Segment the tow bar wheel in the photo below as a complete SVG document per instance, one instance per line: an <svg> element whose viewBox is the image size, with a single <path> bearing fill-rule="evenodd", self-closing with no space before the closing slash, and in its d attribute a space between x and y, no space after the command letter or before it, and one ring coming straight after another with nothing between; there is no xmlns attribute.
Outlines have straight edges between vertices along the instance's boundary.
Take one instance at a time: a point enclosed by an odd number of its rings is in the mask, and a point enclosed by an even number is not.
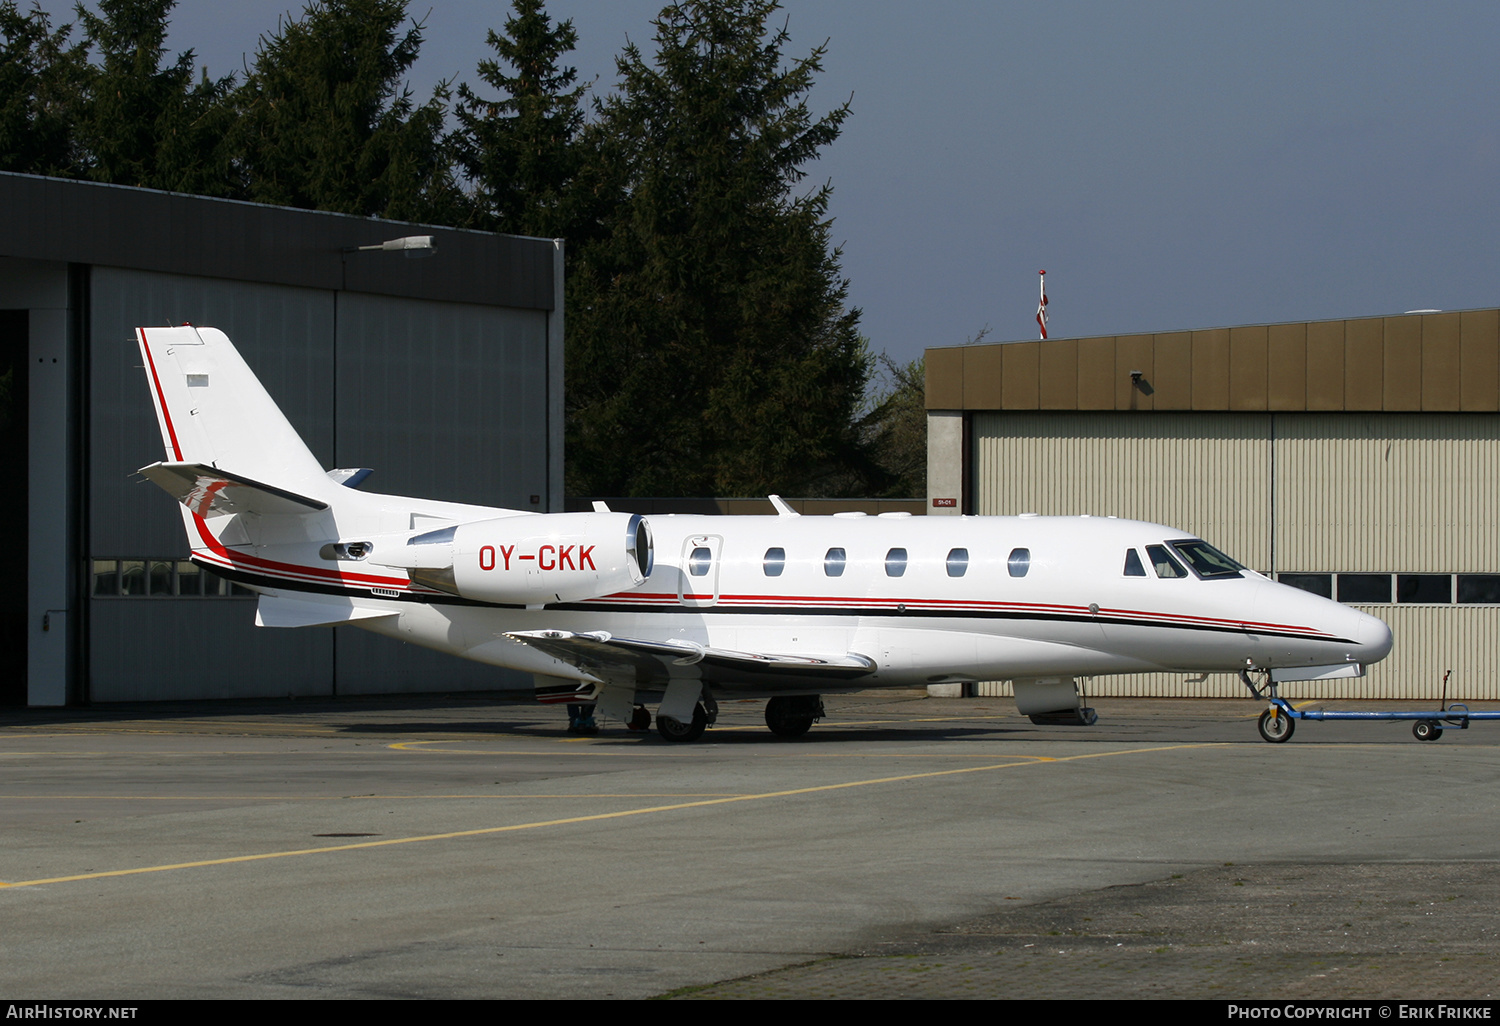
<svg viewBox="0 0 1500 1026"><path fill-rule="evenodd" d="M1273 707L1267 709L1261 714L1258 724L1259 733L1265 741L1272 743L1283 743L1290 739L1295 729L1295 721L1283 710Z"/></svg>
<svg viewBox="0 0 1500 1026"><path fill-rule="evenodd" d="M1442 736L1443 730L1436 720L1423 719L1415 722L1413 726L1413 735L1420 741L1435 741Z"/></svg>

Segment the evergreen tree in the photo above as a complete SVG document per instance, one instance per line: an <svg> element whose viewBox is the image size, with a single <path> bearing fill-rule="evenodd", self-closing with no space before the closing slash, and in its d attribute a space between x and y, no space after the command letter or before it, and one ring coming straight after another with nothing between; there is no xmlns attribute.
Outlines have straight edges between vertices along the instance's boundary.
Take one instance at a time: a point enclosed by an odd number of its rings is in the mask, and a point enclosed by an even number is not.
<svg viewBox="0 0 1500 1026"><path fill-rule="evenodd" d="M233 194L234 189L227 179L221 146L229 115L222 102L233 80L193 82L195 59L191 49L164 65L168 15L176 0L100 0L98 15L78 5L86 45L96 53L98 63L87 66L77 131L83 152L84 174L97 181L211 195Z"/></svg>
<svg viewBox="0 0 1500 1026"><path fill-rule="evenodd" d="M38 7L23 16L13 0L0 2L0 131L0 170L67 177L77 175L80 166L72 127L77 117L86 63L82 46L68 46L72 25L65 25L53 32L48 15Z"/></svg>
<svg viewBox="0 0 1500 1026"><path fill-rule="evenodd" d="M883 496L905 498L926 496L927 452L927 421L925 405L925 358L919 358L902 366L883 353L878 359L881 393L861 422L872 460L882 479L875 485Z"/></svg>
<svg viewBox="0 0 1500 1026"><path fill-rule="evenodd" d="M449 137L456 160L473 185L471 225L489 230L541 237L569 236L570 243L579 243L568 191L580 169L580 150L575 141L583 124L582 98L586 88L573 86L578 75L574 67L559 67L559 60L574 49L578 38L570 20L553 25L540 0L512 0L513 15L506 19L503 36L490 31L486 39L499 60L484 60L477 66L480 80L503 95L494 101L481 98L467 83L459 85L455 115L460 128ZM501 61L513 71L502 70Z"/></svg>
<svg viewBox="0 0 1500 1026"><path fill-rule="evenodd" d="M402 32L407 16L405 0L324 0L307 5L300 20L282 22L273 36L262 36L251 73L234 98L239 117L233 140L248 197L266 203L404 220L454 223L458 198L442 145L446 89L442 85L425 105L416 106L402 80L418 57L423 27L414 21Z"/></svg>
<svg viewBox="0 0 1500 1026"><path fill-rule="evenodd" d="M848 104L814 119L806 101L824 50L784 64L787 29L767 29L773 0L697 0L668 6L655 21L657 52L650 65L633 44L618 58L619 92L599 104L591 154L602 183L622 197L605 221L606 236L574 255L568 283L568 487L572 494L735 495L784 490L815 491L829 474L858 460L860 441L853 425L869 373L868 359L829 235L829 185L796 194L805 163L837 138Z"/></svg>

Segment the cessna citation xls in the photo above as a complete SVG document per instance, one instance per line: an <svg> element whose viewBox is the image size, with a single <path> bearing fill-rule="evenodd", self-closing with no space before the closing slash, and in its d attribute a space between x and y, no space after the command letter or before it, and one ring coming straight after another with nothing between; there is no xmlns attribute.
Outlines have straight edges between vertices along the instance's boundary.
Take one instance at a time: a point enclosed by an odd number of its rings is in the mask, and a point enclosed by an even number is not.
<svg viewBox="0 0 1500 1026"><path fill-rule="evenodd" d="M778 736L800 736L822 715L821 694L842 689L1011 679L1020 711L1042 722L1092 723L1075 680L1098 674L1164 671L1266 673L1272 682L1358 675L1392 648L1387 624L1346 606L1272 582L1196 538L1162 525L1103 517L911 517L903 514L802 517L774 498L778 516L643 516L609 511L540 514L357 491L357 471L324 471L222 331L185 326L137 329L167 458L140 471L179 501L195 563L259 591L257 624L270 627L352 624L387 636L533 675L540 700L595 704L599 714L644 729L651 721L639 699L660 695L656 728L668 740L694 740L716 719L716 695L767 696L766 723Z"/></svg>

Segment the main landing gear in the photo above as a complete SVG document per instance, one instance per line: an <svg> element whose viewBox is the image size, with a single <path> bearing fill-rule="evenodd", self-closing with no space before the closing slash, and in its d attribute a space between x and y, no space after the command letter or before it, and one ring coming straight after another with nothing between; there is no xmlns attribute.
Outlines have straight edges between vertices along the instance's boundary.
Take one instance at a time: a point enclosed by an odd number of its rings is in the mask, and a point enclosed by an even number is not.
<svg viewBox="0 0 1500 1026"><path fill-rule="evenodd" d="M790 739L802 736L809 731L814 722L825 715L820 696L814 695L778 696L768 700L765 710L765 720L768 727L778 737Z"/></svg>
<svg viewBox="0 0 1500 1026"><path fill-rule="evenodd" d="M691 723L685 724L673 718L660 715L656 716L656 725L659 735L667 741L684 743L695 741L702 737L708 724L708 717L704 706L701 702L694 705Z"/></svg>

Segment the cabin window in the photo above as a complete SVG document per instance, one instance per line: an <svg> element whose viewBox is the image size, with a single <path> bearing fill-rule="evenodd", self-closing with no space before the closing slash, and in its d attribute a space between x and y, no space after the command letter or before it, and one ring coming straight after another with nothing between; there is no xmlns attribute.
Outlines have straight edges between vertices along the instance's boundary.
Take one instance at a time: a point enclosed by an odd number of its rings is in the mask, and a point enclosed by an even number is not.
<svg viewBox="0 0 1500 1026"><path fill-rule="evenodd" d="M701 546L693 549L689 559L689 572L691 576L702 577L708 575L712 561L712 554L710 548Z"/></svg>
<svg viewBox="0 0 1500 1026"><path fill-rule="evenodd" d="M1016 578L1021 578L1026 576L1029 570L1031 556L1028 548L1014 548L1008 558L1007 565L1009 576Z"/></svg>
<svg viewBox="0 0 1500 1026"><path fill-rule="evenodd" d="M1129 548L1126 553L1123 572L1125 576L1140 577L1147 576L1146 572L1137 552L1134 548Z"/></svg>
<svg viewBox="0 0 1500 1026"><path fill-rule="evenodd" d="M888 577L898 578L903 576L907 565L908 555L906 548L892 548L887 553L885 559L885 572Z"/></svg>
<svg viewBox="0 0 1500 1026"><path fill-rule="evenodd" d="M1147 554L1158 578L1168 579L1183 578L1188 576L1185 570L1170 554L1164 546L1160 545L1146 546Z"/></svg>
<svg viewBox="0 0 1500 1026"><path fill-rule="evenodd" d="M1193 571L1200 577L1205 579L1226 578L1239 578L1244 567L1236 561L1207 543L1200 540L1185 540L1172 543L1173 547L1187 562Z"/></svg>
<svg viewBox="0 0 1500 1026"><path fill-rule="evenodd" d="M780 577L785 569L786 556L784 548L778 547L773 547L766 550L763 561L763 570L766 577Z"/></svg>
<svg viewBox="0 0 1500 1026"><path fill-rule="evenodd" d="M845 548L835 547L827 550L824 562L825 575L832 577L839 577L843 574L847 561Z"/></svg>
<svg viewBox="0 0 1500 1026"><path fill-rule="evenodd" d="M969 554L967 548L954 548L949 551L946 560L947 576L954 578L963 577L966 572L969 558Z"/></svg>

